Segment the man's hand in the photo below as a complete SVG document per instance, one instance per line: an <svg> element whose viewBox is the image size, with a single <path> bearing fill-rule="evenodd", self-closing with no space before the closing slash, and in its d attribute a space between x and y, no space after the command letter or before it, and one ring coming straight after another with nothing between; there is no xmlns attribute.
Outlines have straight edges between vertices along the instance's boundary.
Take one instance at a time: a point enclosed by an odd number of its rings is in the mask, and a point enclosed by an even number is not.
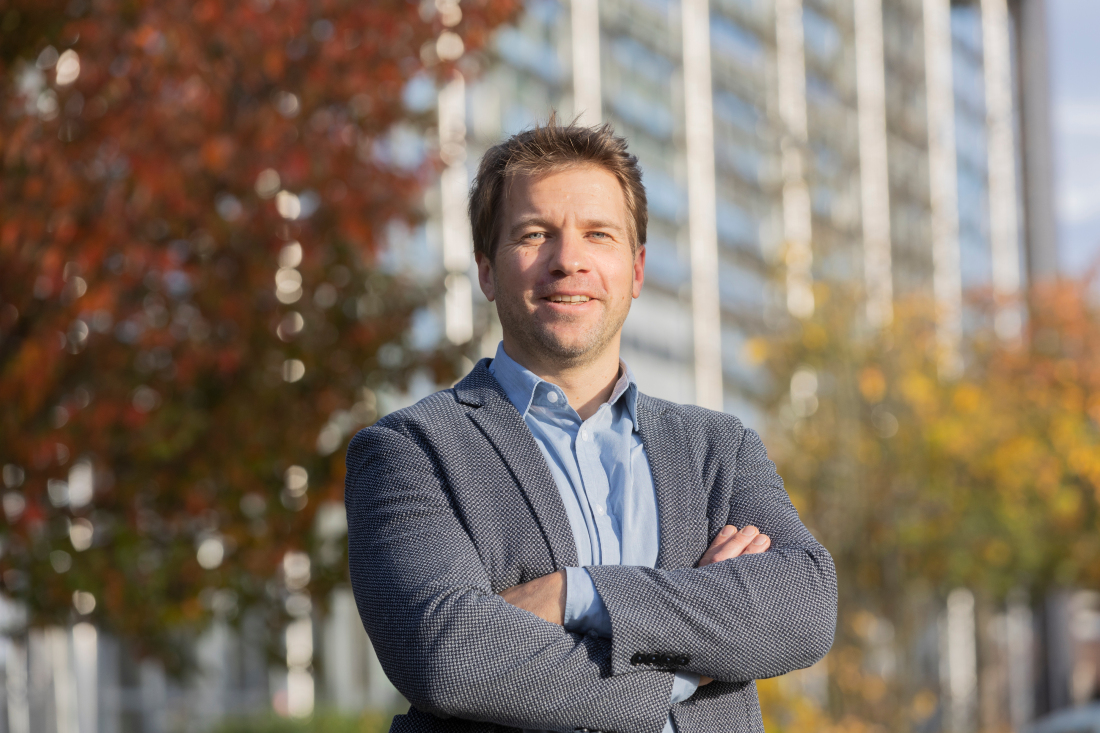
<svg viewBox="0 0 1100 733"><path fill-rule="evenodd" d="M770 537L759 532L757 528L751 525L745 526L739 533L734 525L726 525L720 532L698 563L698 567L703 567L710 564L743 555L759 554L767 550L771 542Z"/></svg>
<svg viewBox="0 0 1100 733"><path fill-rule="evenodd" d="M770 546L771 541L769 537L759 532L755 526L745 526L739 533L734 525L726 525L720 532L698 563L698 567L703 567L710 564L743 555L757 554L766 551ZM712 683L713 678L700 676L699 687Z"/></svg>
<svg viewBox="0 0 1100 733"><path fill-rule="evenodd" d="M525 583L514 586L502 592L501 597L510 604L528 611L545 620L558 625L563 625L566 600L566 572L561 570Z"/></svg>

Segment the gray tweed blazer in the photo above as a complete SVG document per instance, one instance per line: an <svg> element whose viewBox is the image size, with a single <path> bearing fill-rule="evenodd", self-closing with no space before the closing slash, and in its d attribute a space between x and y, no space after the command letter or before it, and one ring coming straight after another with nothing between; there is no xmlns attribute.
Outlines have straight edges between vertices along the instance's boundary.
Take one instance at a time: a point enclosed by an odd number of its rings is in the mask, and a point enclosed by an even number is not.
<svg viewBox="0 0 1100 733"><path fill-rule="evenodd" d="M556 485L532 434L482 360L464 380L359 432L348 447L346 490L350 574L360 614L385 672L412 705L408 714L395 718L391 733L452 731L466 733L531 729L656 733L666 721L675 669L688 670L717 680L670 709L678 733L763 731L754 681L809 666L822 657L832 645L836 615L836 577L831 556L804 527L758 437L734 416L639 395L637 413L659 501L660 549L656 567L598 566L588 569L612 619L613 639L571 633L507 603L496 593L578 562L573 537ZM722 526L751 523L773 538L769 552L694 568Z"/></svg>

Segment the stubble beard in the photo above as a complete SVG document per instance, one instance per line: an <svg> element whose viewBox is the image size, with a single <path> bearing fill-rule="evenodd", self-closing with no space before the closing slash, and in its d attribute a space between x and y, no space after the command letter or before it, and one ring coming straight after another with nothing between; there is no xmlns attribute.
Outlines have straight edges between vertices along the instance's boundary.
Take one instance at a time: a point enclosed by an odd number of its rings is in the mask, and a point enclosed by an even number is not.
<svg viewBox="0 0 1100 733"><path fill-rule="evenodd" d="M562 366L580 366L591 362L603 354L621 330L627 316L628 308L619 313L605 307L594 327L582 331L578 338L570 342L564 340L546 324L538 321L527 311L521 295L517 298L502 297L497 299L497 313L504 329L524 350L540 359L557 363ZM564 321L566 317L558 317L558 323Z"/></svg>

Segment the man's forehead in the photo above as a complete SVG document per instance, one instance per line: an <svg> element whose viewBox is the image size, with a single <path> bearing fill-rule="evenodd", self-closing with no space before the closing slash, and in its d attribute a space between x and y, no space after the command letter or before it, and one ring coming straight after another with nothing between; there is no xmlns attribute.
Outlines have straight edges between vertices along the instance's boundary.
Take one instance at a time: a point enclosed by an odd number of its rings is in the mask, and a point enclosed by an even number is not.
<svg viewBox="0 0 1100 733"><path fill-rule="evenodd" d="M598 218L609 218L626 217L626 199L620 183L614 174L604 168L593 165L583 165L536 173L516 173L509 177L504 190L505 208L513 219L539 215L543 211L565 205L572 209L578 208L593 211L602 211ZM615 203L615 211L609 212L605 204Z"/></svg>

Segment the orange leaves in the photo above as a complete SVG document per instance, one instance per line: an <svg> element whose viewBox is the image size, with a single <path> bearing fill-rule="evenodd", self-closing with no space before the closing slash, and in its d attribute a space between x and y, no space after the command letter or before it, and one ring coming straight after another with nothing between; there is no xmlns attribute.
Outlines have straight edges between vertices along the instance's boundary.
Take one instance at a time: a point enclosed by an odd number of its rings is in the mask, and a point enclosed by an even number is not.
<svg viewBox="0 0 1100 733"><path fill-rule="evenodd" d="M42 197L45 190L45 180L40 176L29 176L24 183L23 196L29 201L35 201Z"/></svg>
<svg viewBox="0 0 1100 733"><path fill-rule="evenodd" d="M16 220L9 220L0 224L0 247L6 253L11 253L15 249L19 239L20 229L20 223Z"/></svg>
<svg viewBox="0 0 1100 733"><path fill-rule="evenodd" d="M276 82L284 77L285 69L285 56L282 49L272 47L265 50L262 57L262 67L267 77L271 80Z"/></svg>
<svg viewBox="0 0 1100 733"><path fill-rule="evenodd" d="M60 362L64 357L60 341L62 333L56 331L34 338L27 339L7 364L0 364L0 401L12 408L17 407L19 418L31 419L47 401L52 391Z"/></svg>
<svg viewBox="0 0 1100 733"><path fill-rule="evenodd" d="M236 142L228 135L220 135L207 140L201 147L201 158L207 170L216 173L221 173L229 166L236 148Z"/></svg>
<svg viewBox="0 0 1100 733"><path fill-rule="evenodd" d="M194 19L201 24L210 24L218 20L222 14L222 4L214 0L201 0L193 5L192 12Z"/></svg>
<svg viewBox="0 0 1100 733"><path fill-rule="evenodd" d="M886 380L881 370L875 366L867 366L862 369L859 374L859 390L865 400L872 404L876 404L882 401L886 391Z"/></svg>

